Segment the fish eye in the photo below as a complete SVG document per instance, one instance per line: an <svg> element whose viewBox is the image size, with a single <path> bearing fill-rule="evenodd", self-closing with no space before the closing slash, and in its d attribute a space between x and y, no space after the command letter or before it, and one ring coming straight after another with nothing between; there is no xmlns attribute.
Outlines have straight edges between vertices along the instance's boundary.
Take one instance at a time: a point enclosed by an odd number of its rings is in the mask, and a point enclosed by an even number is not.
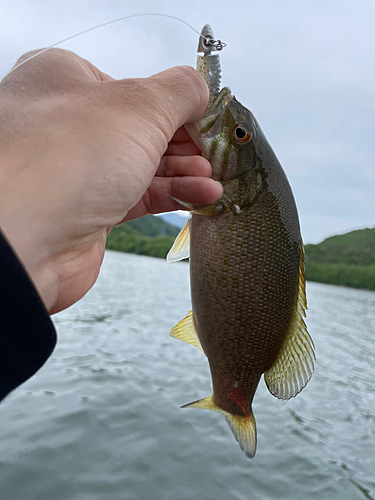
<svg viewBox="0 0 375 500"><path fill-rule="evenodd" d="M243 144L248 142L251 138L252 134L247 130L245 126L239 124L234 127L233 133L233 137L236 143Z"/></svg>

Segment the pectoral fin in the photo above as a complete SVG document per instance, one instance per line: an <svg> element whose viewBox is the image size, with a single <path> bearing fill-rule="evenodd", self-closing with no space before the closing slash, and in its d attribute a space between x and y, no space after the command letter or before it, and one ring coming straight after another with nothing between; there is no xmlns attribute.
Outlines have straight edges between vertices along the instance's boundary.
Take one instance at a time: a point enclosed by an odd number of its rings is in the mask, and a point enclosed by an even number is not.
<svg viewBox="0 0 375 500"><path fill-rule="evenodd" d="M182 408L199 408L218 412L224 415L234 435L242 450L248 458L252 458L255 456L257 443L257 437L255 420L252 411L246 417L235 415L223 410L215 404L212 394L211 396L183 406Z"/></svg>
<svg viewBox="0 0 375 500"><path fill-rule="evenodd" d="M270 392L275 396L281 399L286 400L297 395L306 385L310 379L314 370L315 359L314 344L307 330L304 318L306 315L307 303L305 289L305 280L304 257L303 245L301 241L300 250L299 285L298 298L295 312L288 332L274 364L264 375L265 382Z"/></svg>
<svg viewBox="0 0 375 500"><path fill-rule="evenodd" d="M191 344L199 348L203 352L204 352L199 339L194 323L193 312L190 310L186 317L182 320L171 330L170 335L173 337Z"/></svg>
<svg viewBox="0 0 375 500"><path fill-rule="evenodd" d="M171 199L180 204L183 209L187 210L193 214L208 216L209 217L217 215L223 211L224 209L223 205L219 202L214 202L216 203L206 205L192 204L183 201L176 198L172 196L168 195Z"/></svg>
<svg viewBox="0 0 375 500"><path fill-rule="evenodd" d="M167 256L167 261L168 263L172 262L176 262L185 259L189 258L190 250L190 218L187 221L176 238Z"/></svg>

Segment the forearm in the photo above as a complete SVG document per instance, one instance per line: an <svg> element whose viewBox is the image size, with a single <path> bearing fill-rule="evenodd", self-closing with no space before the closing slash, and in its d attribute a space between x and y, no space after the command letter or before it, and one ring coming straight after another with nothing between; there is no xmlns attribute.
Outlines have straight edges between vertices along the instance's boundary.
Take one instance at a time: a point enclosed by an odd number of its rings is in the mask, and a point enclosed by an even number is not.
<svg viewBox="0 0 375 500"><path fill-rule="evenodd" d="M56 332L48 314L33 284L3 234L0 231L0 305L1 325L0 342L0 400L4 398L7 394L33 375L46 361L54 349L56 342Z"/></svg>

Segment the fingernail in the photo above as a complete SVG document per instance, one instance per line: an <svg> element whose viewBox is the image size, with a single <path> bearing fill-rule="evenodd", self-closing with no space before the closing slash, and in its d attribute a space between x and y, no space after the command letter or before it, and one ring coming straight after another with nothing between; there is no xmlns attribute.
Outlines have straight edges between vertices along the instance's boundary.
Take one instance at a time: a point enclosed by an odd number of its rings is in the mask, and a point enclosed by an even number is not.
<svg viewBox="0 0 375 500"><path fill-rule="evenodd" d="M223 193L224 189L223 188L223 184L222 186L221 182L217 181L215 181L215 184L219 186L220 188L220 193L221 193L219 197L221 197Z"/></svg>

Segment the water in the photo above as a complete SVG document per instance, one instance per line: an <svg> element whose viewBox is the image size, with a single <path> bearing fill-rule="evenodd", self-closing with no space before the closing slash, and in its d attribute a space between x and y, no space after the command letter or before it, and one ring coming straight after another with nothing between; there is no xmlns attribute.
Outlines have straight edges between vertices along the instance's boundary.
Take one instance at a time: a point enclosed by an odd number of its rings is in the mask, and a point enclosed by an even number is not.
<svg viewBox="0 0 375 500"><path fill-rule="evenodd" d="M288 500L352 500L375 499L375 293L308 282L309 315L308 324L316 345L318 359L314 376L304 391L288 403L270 396L262 380L256 395L254 409L258 430L258 452L253 462L245 459L222 415L195 409L180 409L181 405L209 395L211 390L207 360L197 348L168 337L168 330L190 310L188 264L167 265L163 260L108 252L98 283L79 304L54 317L60 340L54 354L38 374L10 395L0 406L0 500L263 500L267 499Z"/></svg>

